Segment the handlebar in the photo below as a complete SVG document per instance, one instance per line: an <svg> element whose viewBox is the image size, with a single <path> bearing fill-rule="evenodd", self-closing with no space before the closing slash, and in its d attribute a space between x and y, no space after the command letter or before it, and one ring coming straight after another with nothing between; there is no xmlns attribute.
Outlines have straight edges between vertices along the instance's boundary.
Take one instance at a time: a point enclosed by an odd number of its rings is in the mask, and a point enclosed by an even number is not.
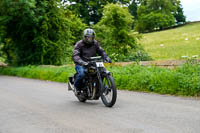
<svg viewBox="0 0 200 133"><path fill-rule="evenodd" d="M91 57L88 59L92 60L96 60L101 59L103 58L101 56L97 56L95 57Z"/></svg>
<svg viewBox="0 0 200 133"><path fill-rule="evenodd" d="M104 59L103 58L102 56L94 56L96 57L92 57L86 58L88 61L90 65L94 63L99 62L110 63Z"/></svg>

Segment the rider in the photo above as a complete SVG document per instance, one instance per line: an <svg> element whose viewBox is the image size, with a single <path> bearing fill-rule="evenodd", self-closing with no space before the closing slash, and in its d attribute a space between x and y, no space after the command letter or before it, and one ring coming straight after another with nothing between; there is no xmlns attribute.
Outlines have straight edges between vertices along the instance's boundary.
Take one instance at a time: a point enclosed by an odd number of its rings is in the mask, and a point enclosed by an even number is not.
<svg viewBox="0 0 200 133"><path fill-rule="evenodd" d="M73 56L73 60L75 64L75 68L77 72L77 76L75 78L75 84L74 82L75 90L76 92L80 91L81 85L82 85L82 81L85 75L84 70L85 69L84 67L88 66L88 58L91 57L96 56L97 54L103 57L104 60L111 63L111 59L107 56L103 48L101 48L99 44L95 39L95 33L93 29L88 28L84 30L83 35L83 39L77 42L75 45Z"/></svg>

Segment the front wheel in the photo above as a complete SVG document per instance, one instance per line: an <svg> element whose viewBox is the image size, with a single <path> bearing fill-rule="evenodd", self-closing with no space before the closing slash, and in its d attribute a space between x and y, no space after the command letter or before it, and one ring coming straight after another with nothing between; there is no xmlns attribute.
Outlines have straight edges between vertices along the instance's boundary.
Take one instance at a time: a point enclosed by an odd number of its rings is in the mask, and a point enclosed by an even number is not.
<svg viewBox="0 0 200 133"><path fill-rule="evenodd" d="M110 107L111 107L115 104L117 97L117 92L115 83L113 77L111 75L107 75L107 76L103 78L103 82L102 83L103 85L101 95L102 102L103 102L105 106Z"/></svg>

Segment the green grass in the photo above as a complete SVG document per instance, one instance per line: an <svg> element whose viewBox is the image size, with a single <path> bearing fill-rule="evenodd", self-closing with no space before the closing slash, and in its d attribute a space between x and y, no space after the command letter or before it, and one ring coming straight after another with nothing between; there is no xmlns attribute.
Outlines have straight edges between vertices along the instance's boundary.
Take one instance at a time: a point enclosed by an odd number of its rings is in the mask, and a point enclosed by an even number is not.
<svg viewBox="0 0 200 133"><path fill-rule="evenodd" d="M164 60L181 59L182 56L186 56L191 57L195 55L198 55L197 59L198 58L200 58L200 23L192 23L181 27L173 29L162 31L144 34L143 33L143 37L140 42L144 47L145 50L152 56L154 60Z"/></svg>
<svg viewBox="0 0 200 133"><path fill-rule="evenodd" d="M147 67L135 65L132 65L124 67L119 67L107 68L110 69L114 73L114 77L118 88L133 91L138 91L153 92L163 94L181 95L188 96L198 96L200 93L200 66L196 65L194 65L186 64L186 65L179 67L176 69L171 69L155 67Z"/></svg>
<svg viewBox="0 0 200 133"><path fill-rule="evenodd" d="M176 69L172 69L153 67L148 67L140 66L132 64L124 67L118 66L107 66L107 69L112 72L118 89L128 90L132 91L136 91L153 92L163 94L181 95L188 96L200 96L200 65L191 65L187 64ZM73 66L68 65L63 67L43 66L37 66L15 67L0 67L0 75L9 75L22 77L38 79L54 81L68 83L68 77L73 75L75 71Z"/></svg>
<svg viewBox="0 0 200 133"><path fill-rule="evenodd" d="M21 77L37 79L53 81L62 82L68 82L68 77L72 75L75 71L73 67L69 65L69 66L58 67L52 66L34 66L16 67L0 67L0 75L4 75L17 76Z"/></svg>

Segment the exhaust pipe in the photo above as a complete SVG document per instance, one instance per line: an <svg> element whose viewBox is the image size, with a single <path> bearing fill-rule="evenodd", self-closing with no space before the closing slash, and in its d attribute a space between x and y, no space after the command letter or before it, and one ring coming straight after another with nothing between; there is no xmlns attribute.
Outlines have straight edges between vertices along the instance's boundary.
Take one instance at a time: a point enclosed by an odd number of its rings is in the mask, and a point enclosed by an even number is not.
<svg viewBox="0 0 200 133"><path fill-rule="evenodd" d="M73 77L69 77L68 87L68 91L74 90L73 79Z"/></svg>
<svg viewBox="0 0 200 133"><path fill-rule="evenodd" d="M73 86L69 81L68 84L68 91L74 90Z"/></svg>

